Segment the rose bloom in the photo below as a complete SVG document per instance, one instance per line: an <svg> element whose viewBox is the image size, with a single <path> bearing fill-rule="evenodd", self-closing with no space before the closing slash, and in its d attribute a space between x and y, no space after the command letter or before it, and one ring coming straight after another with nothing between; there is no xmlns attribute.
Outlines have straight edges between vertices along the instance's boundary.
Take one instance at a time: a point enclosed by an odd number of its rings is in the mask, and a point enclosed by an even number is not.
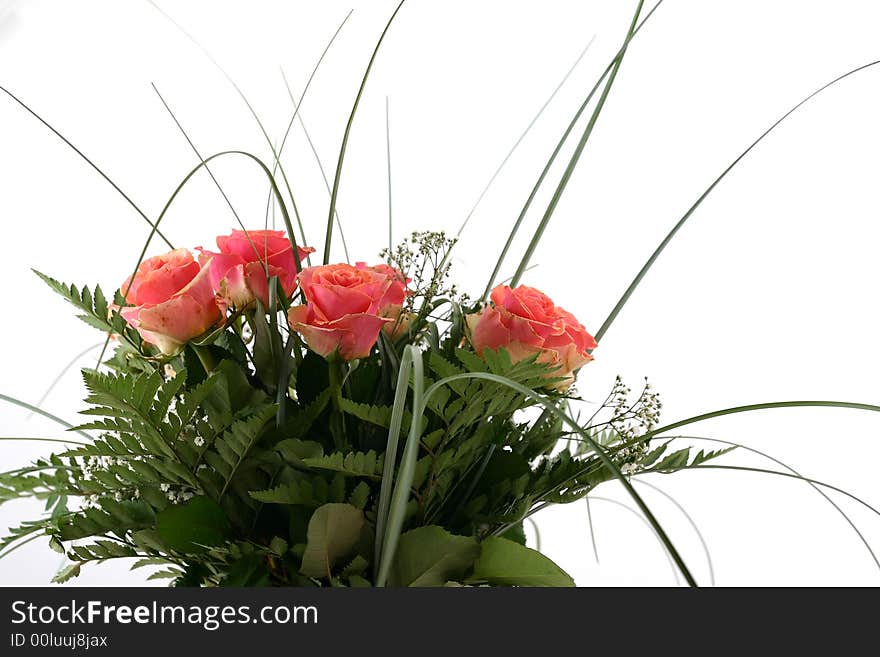
<svg viewBox="0 0 880 657"><path fill-rule="evenodd" d="M217 304L207 268L202 268L189 251L181 248L165 254L147 259L139 267L133 278L126 279L120 289L130 306L122 307L119 311L128 324L135 328L144 340L156 346L163 354L170 355L176 353L184 343L204 333L222 319L222 314Z"/></svg>
<svg viewBox="0 0 880 657"><path fill-rule="evenodd" d="M563 377L562 381L552 384L553 388L564 392L574 381L574 371L593 359L588 351L597 348L596 341L572 314L556 305L549 297L537 289L526 286L519 286L513 289L505 285L499 285L491 291L491 303L480 313L471 314L466 317L471 343L478 354L487 348L494 350L504 348L510 355L514 363L538 353L538 362L551 364L559 368L548 376L554 378Z"/></svg>
<svg viewBox="0 0 880 657"><path fill-rule="evenodd" d="M325 358L335 353L345 361L368 357L383 326L394 323L406 294L404 279L400 274L386 265L371 267L359 262L357 266L338 264L306 268L299 275L299 283L308 303L290 308L288 316L292 328L301 334L310 348Z"/></svg>
<svg viewBox="0 0 880 657"><path fill-rule="evenodd" d="M211 283L223 304L238 309L244 309L259 299L265 307L269 305L268 277L277 276L282 289L289 298L296 287L296 263L291 243L284 231L262 230L247 231L233 230L230 235L216 237L219 254L199 248L199 262L209 269ZM314 249L297 246L301 263Z"/></svg>

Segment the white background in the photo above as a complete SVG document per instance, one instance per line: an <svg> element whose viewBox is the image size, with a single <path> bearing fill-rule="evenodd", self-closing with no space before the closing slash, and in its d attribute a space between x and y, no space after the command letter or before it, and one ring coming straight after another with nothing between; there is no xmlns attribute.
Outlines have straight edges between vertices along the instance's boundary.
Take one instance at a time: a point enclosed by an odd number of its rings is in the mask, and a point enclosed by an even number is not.
<svg viewBox="0 0 880 657"><path fill-rule="evenodd" d="M662 394L666 422L734 405L793 398L880 402L877 289L880 74L880 66L852 76L805 106L753 152L712 194L658 262L580 376L583 397L601 401L617 372L635 384L646 374ZM662 236L732 159L779 116L811 91L849 69L879 58L880 4L873 0L667 0L634 41L591 142L536 255L526 281L543 289L594 331ZM408 0L387 36L356 117L342 179L339 210L354 258L373 260L386 239L385 98L390 97L395 236L417 229L457 229L495 168L592 36L594 44L485 197L457 248L456 279L479 295L510 225L568 119L621 43L636 2L613 0ZM259 130L235 91L209 59L146 1L0 0L0 83L24 99L103 168L153 218L179 181L197 161L149 85L154 81L202 153L243 148L272 161ZM28 271L31 266L66 281L115 287L130 272L149 229L146 224L99 176L23 109L0 97L0 284L2 292L0 391L35 402L61 367L100 337ZM275 139L280 139L291 111L279 66L299 95L322 48L353 4L357 8L319 71L305 100L302 117L330 173L359 79L394 1L159 1L238 81ZM651 479L685 506L706 536L719 585L878 585L880 574L855 534L822 498L801 481L713 469ZM769 452L807 474L880 504L876 473L880 417L869 412L794 409L740 415L691 427L692 434L740 441ZM583 502L538 514L544 549L583 585L667 585L675 582L663 552L641 520L618 505L598 500L592 504L600 562L593 559ZM183 192L163 226L175 245L207 245L235 221L208 177L199 175ZM299 126L283 156L312 243L320 249L328 196ZM233 160L213 167L239 212L253 228L263 222L266 187L255 167ZM39 541L0 561L2 584L43 584L57 569L61 558ZM642 488L702 584L710 583L706 561L692 528L663 496ZM58 427L13 407L1 408L0 435L59 437ZM75 422L84 392L74 366L45 403L46 409ZM118 564L85 568L77 584L139 584L144 576ZM45 452L48 444L4 442L2 467L19 466ZM880 519L838 495L834 497L879 549ZM0 508L2 527L38 513L37 505L21 502ZM533 228L549 196L548 185L528 221ZM775 467L758 459L733 455L725 462ZM595 494L627 502L615 483ZM526 242L520 240L504 271L511 274ZM92 366L94 351L76 365Z"/></svg>

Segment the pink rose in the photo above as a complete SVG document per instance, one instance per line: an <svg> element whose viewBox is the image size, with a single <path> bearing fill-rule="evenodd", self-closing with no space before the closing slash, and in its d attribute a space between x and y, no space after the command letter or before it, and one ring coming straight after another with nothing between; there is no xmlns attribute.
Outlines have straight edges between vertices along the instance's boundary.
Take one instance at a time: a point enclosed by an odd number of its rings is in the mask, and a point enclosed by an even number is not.
<svg viewBox="0 0 880 657"><path fill-rule="evenodd" d="M369 267L362 263L357 265L339 264L307 268L299 274L299 282L308 304L293 307L289 311L288 317L292 328L301 334L310 348L325 358L336 352L344 360L353 360L367 357L376 342L380 329L398 315L405 295L405 284L399 274L387 266Z"/></svg>
<svg viewBox="0 0 880 657"><path fill-rule="evenodd" d="M493 289L490 304L480 313L468 315L466 320L470 333L470 340L476 352L480 353L487 348L494 350L504 348L515 362L537 353L539 362L551 364L559 368L549 376L565 378L552 386L561 391L567 389L574 381L573 372L593 359L589 352L597 347L596 341L572 314L555 305L551 299L537 289L525 286L512 289L504 284Z"/></svg>
<svg viewBox="0 0 880 657"><path fill-rule="evenodd" d="M244 309L258 299L267 307L269 303L267 269L269 277L277 276L281 287L289 298L296 287L296 263L292 246L284 231L262 230L247 231L233 230L230 235L215 238L220 253L214 253L200 248L199 262L209 269L211 283L223 304L238 309ZM299 257L301 262L315 249L298 247Z"/></svg>
<svg viewBox="0 0 880 657"><path fill-rule="evenodd" d="M362 270L371 271L382 275L388 278L391 282L378 305L381 316L393 316L395 319L399 314L400 308L407 294L406 286L411 280L403 275L401 272L384 263L372 266L368 266L363 262L356 262L356 268Z"/></svg>
<svg viewBox="0 0 880 657"><path fill-rule="evenodd" d="M143 339L159 348L162 353L168 355L176 353L183 344L204 333L222 319L222 314L217 304L207 268L201 268L188 250L178 249L166 254L147 259L139 267L133 279L127 279L120 288L130 306L122 307L119 312L129 325L136 329Z"/></svg>

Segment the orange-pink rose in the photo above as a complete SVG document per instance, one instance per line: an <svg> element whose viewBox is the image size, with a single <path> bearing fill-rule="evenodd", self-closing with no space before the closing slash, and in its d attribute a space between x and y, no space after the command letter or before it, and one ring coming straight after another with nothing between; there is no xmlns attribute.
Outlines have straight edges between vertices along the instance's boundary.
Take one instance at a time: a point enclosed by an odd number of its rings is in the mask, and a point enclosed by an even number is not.
<svg viewBox="0 0 880 657"><path fill-rule="evenodd" d="M466 319L470 333L470 340L476 352L480 353L487 348L494 350L504 348L515 362L538 353L538 362L548 363L558 368L549 376L554 378L563 377L562 381L552 384L555 389L566 390L574 381L574 371L593 359L589 352L597 347L596 341L572 314L557 305L545 294L534 288L522 286L512 289L504 284L493 289L490 304L480 313L468 315Z"/></svg>
<svg viewBox="0 0 880 657"><path fill-rule="evenodd" d="M269 277L277 276L281 287L289 298L296 287L297 268L292 246L284 231L262 230L247 231L233 230L230 235L216 237L219 254L199 248L199 262L209 269L211 283L223 305L243 310L257 299L265 306L269 305L267 270ZM315 249L298 247L299 258L301 262Z"/></svg>
<svg viewBox="0 0 880 657"><path fill-rule="evenodd" d="M335 353L345 361L368 357L383 326L393 322L398 315L405 296L405 281L399 273L387 266L368 267L363 262L356 265L338 264L307 268L299 274L299 283L308 303L290 308L288 316L292 328L302 335L309 347L321 356L328 357Z"/></svg>
<svg viewBox="0 0 880 657"><path fill-rule="evenodd" d="M137 330L144 340L154 345L164 354L169 355L177 352L183 344L204 333L222 319L222 313L217 304L209 275L209 270L200 266L188 250L178 249L165 254L147 259L139 267L134 277L126 280L120 288L129 306L122 307L119 312L128 323Z"/></svg>

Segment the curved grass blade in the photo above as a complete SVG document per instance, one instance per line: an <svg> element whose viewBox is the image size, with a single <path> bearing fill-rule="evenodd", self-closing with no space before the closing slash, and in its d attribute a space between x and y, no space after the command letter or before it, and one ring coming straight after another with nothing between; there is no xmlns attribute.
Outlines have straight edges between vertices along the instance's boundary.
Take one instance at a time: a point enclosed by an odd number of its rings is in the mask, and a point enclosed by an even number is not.
<svg viewBox="0 0 880 657"><path fill-rule="evenodd" d="M151 83L152 88L159 98L163 105L199 160L205 165L205 169L224 199L247 238L250 245L253 249L259 260L263 261L263 257L252 240L248 231L228 196L192 141L172 110L159 91L155 84ZM263 262L267 275L268 277L268 262ZM127 291L122 294L127 297ZM134 279L132 276L132 283Z"/></svg>
<svg viewBox="0 0 880 657"><path fill-rule="evenodd" d="M531 518L525 519L530 523L534 532L535 536L535 549L540 552L542 543L540 530L535 520Z"/></svg>
<svg viewBox="0 0 880 657"><path fill-rule="evenodd" d="M415 346L407 345L405 353L410 354L413 376L413 413L408 437L406 442L388 512L388 518L384 531L376 587L383 587L387 580L402 531L408 501L414 477L420 442L420 427L422 414L424 409L423 390L424 378L421 352ZM401 363L401 372L405 369ZM383 487L385 482L383 477Z"/></svg>
<svg viewBox="0 0 880 657"><path fill-rule="evenodd" d="M617 58L608 76L607 80L585 129L554 192L541 220L520 262L512 281L512 286L516 288L539 242L576 167L603 109L626 53L627 43L632 37L637 26L644 0L640 0L627 33L622 52Z"/></svg>
<svg viewBox="0 0 880 657"><path fill-rule="evenodd" d="M842 494L857 502L861 505L865 507L876 515L880 516L880 510L853 494L845 490L830 484L811 478L800 475L777 471L745 466L727 466L714 464L702 464L687 468L685 470L710 469L715 469L739 471L751 472L774 475L788 478L802 480L834 491ZM652 471L647 470L638 474L646 474Z"/></svg>
<svg viewBox="0 0 880 657"><path fill-rule="evenodd" d="M299 101L294 103L294 111L289 121L273 164L273 176L277 166L280 166L280 157L283 151L294 122L298 115L304 99L319 68L330 48L353 12L352 8L339 25L325 47L312 70L300 96ZM294 100L282 68L281 73L292 99ZM311 142L303 121L300 118L300 122L307 139ZM273 194L270 189L267 200L267 208ZM311 265L311 255L307 256L307 262ZM318 160L319 168L323 170L322 163ZM302 243L307 244L304 233ZM340 224L340 233L345 244L344 236L342 234ZM313 149L316 159L318 153ZM274 225L274 208L273 210L273 227ZM338 213L337 214L337 224L339 224Z"/></svg>
<svg viewBox="0 0 880 657"><path fill-rule="evenodd" d="M61 369L35 405L36 407L40 408L63 377L78 360L86 355L90 352L102 346L104 343L97 343L80 352L73 358ZM29 412L28 419L34 414Z"/></svg>
<svg viewBox="0 0 880 657"><path fill-rule="evenodd" d="M4 558L21 547L34 541L40 538L45 538L46 534L41 533L34 536L30 536L30 537L13 545L0 554L0 559ZM37 529L43 529L42 527Z"/></svg>
<svg viewBox="0 0 880 657"><path fill-rule="evenodd" d="M644 277L669 243L702 203L724 178L741 161L778 126L801 107L819 94L843 80L859 72L880 64L880 59L860 66L849 71L827 83L803 99L777 120L732 162L699 197L661 242L632 281L598 331L595 336L597 341L601 340Z"/></svg>
<svg viewBox="0 0 880 657"><path fill-rule="evenodd" d="M784 462L758 449L730 441L714 438L691 436L675 436L670 439L694 440L714 442L731 446L753 453L767 459L784 468L796 476L802 477L802 474ZM808 480L807 483L833 507L851 527L868 551L875 564L880 570L880 561L868 541L848 514L829 496L819 487Z"/></svg>
<svg viewBox="0 0 880 657"><path fill-rule="evenodd" d="M597 566L600 563L596 540L589 495L584 498L586 503L588 526L592 547Z"/></svg>
<svg viewBox="0 0 880 657"><path fill-rule="evenodd" d="M575 70L594 42L595 36L594 34L560 81L507 153L480 193L457 232L457 237L460 237L485 196L509 160L525 138Z"/></svg>
<svg viewBox="0 0 880 657"><path fill-rule="evenodd" d="M385 110L386 144L387 178L388 188L388 251L390 256L393 248L393 224L392 201L392 175L391 156L390 123L389 99L386 95Z"/></svg>
<svg viewBox="0 0 880 657"><path fill-rule="evenodd" d="M282 76L291 101L294 107L294 118L298 119L303 132L318 167L326 188L329 197L331 193L330 184L322 161L317 151L317 149L306 126L301 112L299 112L299 105L295 100L290 85L282 68ZM350 263L351 260L341 220L339 214L337 207L334 211L337 229L339 232L341 241L346 261ZM285 140L287 136L285 133Z"/></svg>
<svg viewBox="0 0 880 657"><path fill-rule="evenodd" d="M70 439L60 439L37 437L0 437L0 441L29 442L48 442L64 444L74 444L84 446L90 446L90 443L87 443Z"/></svg>
<svg viewBox="0 0 880 657"><path fill-rule="evenodd" d="M564 132L539 176L515 222L504 245L480 301L485 301L488 297L505 259L532 203L562 148L567 141L571 133L603 82L611 72L615 64L625 51L630 42L648 21L664 0L659 0L645 16L615 55L602 74L597 80Z"/></svg>
<svg viewBox="0 0 880 657"><path fill-rule="evenodd" d="M303 243L307 243L302 223L291 186L279 158L279 154L275 149L274 145L258 115L244 93L235 81L213 56L198 40L152 0L146 0L203 53L233 87L245 104L253 117L270 148L276 164L281 172L298 225Z"/></svg>
<svg viewBox="0 0 880 657"><path fill-rule="evenodd" d="M399 365L397 380L384 459L382 480L377 511L374 567L375 571L374 576L378 577L379 567L384 547L386 528L392 493L392 484L396 462L400 434L404 410L409 387L410 374L413 367L413 356L410 349L405 349Z"/></svg>
<svg viewBox="0 0 880 657"><path fill-rule="evenodd" d="M639 485L644 485L660 494L672 503L681 513L686 519L693 529L701 544L706 558L711 585L715 586L716 583L713 560L707 543L703 535L698 526L691 516L685 509L676 499L661 488L646 481L638 481Z"/></svg>
<svg viewBox="0 0 880 657"><path fill-rule="evenodd" d="M53 421L62 426L79 434L87 439L91 440L92 438L89 434L84 431L77 429L70 423L38 407L13 397L2 394L0 394L0 401L6 402L10 404L18 406L31 412L42 416Z"/></svg>
<svg viewBox="0 0 880 657"><path fill-rule="evenodd" d="M191 178L209 162L217 158L229 155L238 155L246 157L256 163L266 175L274 193L291 240L292 247L298 263L298 254L297 245L290 217L279 188L270 170L259 158L248 152L237 150L231 150L217 153L205 158L190 171L177 186L161 211L155 225L148 236L141 251L140 256L132 274L132 280L145 256L151 242L160 224L164 219L173 202ZM103 360L110 338L108 334L98 360L98 367Z"/></svg>
<svg viewBox="0 0 880 657"><path fill-rule="evenodd" d="M862 403L835 401L785 401L754 404L729 408L703 414L672 423L650 431L640 437L639 442L683 426L727 415L760 410L797 407L817 407L842 408L880 412L880 406Z"/></svg>
<svg viewBox="0 0 880 657"><path fill-rule="evenodd" d="M347 145L354 118L360 102L361 97L374 62L380 47L392 23L406 0L401 0L389 19L377 42L365 71L352 108L343 136L331 193L329 212L324 246L323 265L329 264L331 242L332 243L333 222L342 170Z"/></svg>
<svg viewBox="0 0 880 657"><path fill-rule="evenodd" d="M458 380L473 379L483 379L503 385L526 397L534 400L566 424L588 444L602 463L622 485L660 537L673 560L690 586L697 586L696 582L679 553L661 525L639 494L608 455L607 451L601 446L573 419L550 400L541 394L505 377L484 372L472 372L450 376L439 380L430 386L425 393L420 406L414 405L413 418L414 426L428 400L441 387Z"/></svg>
<svg viewBox="0 0 880 657"><path fill-rule="evenodd" d="M681 581L675 564L668 553L662 540L648 521L637 511L628 505L617 500L600 496L592 496L592 500L600 501L613 504L627 510L644 523L649 530L659 543L664 555L668 561L674 577L676 585L680 585Z"/></svg>
<svg viewBox="0 0 880 657"><path fill-rule="evenodd" d="M140 208L109 176L78 148L50 124L26 104L11 92L0 85L0 90L7 95L27 111L52 132L85 161L115 189L128 203L150 226L155 228L154 224ZM173 244L161 232L157 233L170 249L174 249Z"/></svg>

